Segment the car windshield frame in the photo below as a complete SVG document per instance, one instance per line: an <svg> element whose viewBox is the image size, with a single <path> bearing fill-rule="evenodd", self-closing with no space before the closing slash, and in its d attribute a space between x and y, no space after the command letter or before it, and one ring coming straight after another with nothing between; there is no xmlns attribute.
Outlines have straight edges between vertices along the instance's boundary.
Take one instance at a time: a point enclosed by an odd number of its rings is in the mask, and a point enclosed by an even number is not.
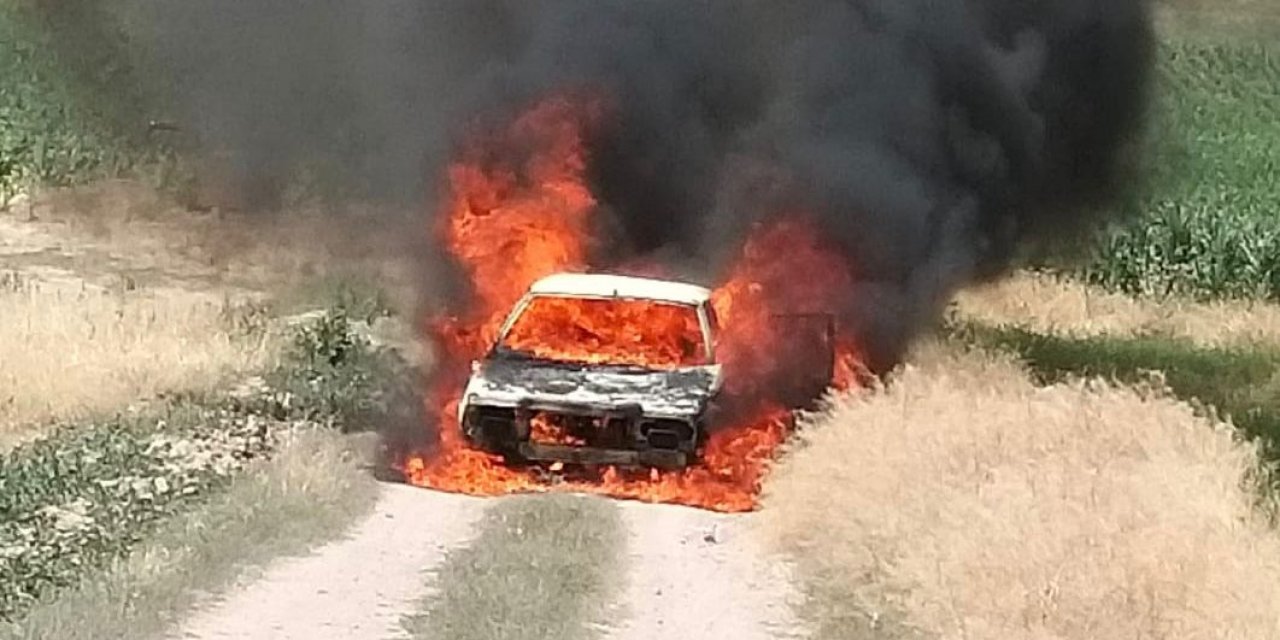
<svg viewBox="0 0 1280 640"><path fill-rule="evenodd" d="M628 296L606 296L548 293L531 293L525 295L517 304L505 320L492 346L492 353L503 357L526 359L564 365L579 366L587 365L625 370L674 370L715 365L715 345L708 324L709 305L705 303L692 304L676 301ZM509 346L507 342L513 329L532 304L539 299L618 301L639 302L686 309L692 313L697 323L700 349L696 364L680 364L668 367L628 363L590 362L560 358L550 358Z"/></svg>

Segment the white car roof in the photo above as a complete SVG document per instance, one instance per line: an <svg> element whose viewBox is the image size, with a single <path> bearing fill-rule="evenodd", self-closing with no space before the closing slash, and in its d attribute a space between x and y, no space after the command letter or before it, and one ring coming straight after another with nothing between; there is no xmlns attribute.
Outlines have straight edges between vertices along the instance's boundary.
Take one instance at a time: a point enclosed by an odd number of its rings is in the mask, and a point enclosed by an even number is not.
<svg viewBox="0 0 1280 640"><path fill-rule="evenodd" d="M696 305L706 302L710 296L710 290L693 284L648 278L603 274L586 274L562 273L545 277L532 285L529 292L534 295L544 295L599 298L615 297L641 299L688 305Z"/></svg>

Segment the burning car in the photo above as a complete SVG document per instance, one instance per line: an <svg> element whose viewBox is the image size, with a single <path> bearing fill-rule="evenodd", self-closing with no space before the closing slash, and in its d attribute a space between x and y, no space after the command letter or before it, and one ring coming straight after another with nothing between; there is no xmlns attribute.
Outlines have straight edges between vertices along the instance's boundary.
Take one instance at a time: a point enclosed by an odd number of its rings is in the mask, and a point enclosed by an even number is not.
<svg viewBox="0 0 1280 640"><path fill-rule="evenodd" d="M487 355L474 363L458 411L461 430L472 446L505 456L510 461L564 462L577 464L683 468L693 461L722 408L723 368L716 358L717 320L709 290L689 283L618 275L561 273L536 281L512 309ZM827 352L809 385L808 394L819 394L831 380L831 331L829 320L815 343Z"/></svg>

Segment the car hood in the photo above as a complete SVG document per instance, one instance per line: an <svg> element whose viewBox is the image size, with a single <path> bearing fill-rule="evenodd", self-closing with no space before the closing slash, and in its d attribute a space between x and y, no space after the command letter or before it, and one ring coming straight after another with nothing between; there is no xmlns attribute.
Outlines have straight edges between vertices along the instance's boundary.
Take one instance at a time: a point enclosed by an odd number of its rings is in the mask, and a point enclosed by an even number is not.
<svg viewBox="0 0 1280 640"><path fill-rule="evenodd" d="M549 406L588 407L594 409L609 409L638 404L646 416L656 417L689 418L701 412L719 388L719 366L694 367L668 371L659 371L603 366L573 365L534 360L498 358L482 362L473 373L463 399L469 404L515 407L525 402Z"/></svg>

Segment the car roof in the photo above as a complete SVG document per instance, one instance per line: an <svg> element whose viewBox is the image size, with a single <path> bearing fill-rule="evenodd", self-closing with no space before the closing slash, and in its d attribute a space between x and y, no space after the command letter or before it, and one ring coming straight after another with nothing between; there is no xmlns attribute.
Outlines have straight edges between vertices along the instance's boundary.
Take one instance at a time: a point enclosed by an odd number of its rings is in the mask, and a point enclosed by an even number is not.
<svg viewBox="0 0 1280 640"><path fill-rule="evenodd" d="M533 284L529 291L532 295L549 295L604 298L615 297L653 300L686 305L696 305L706 302L710 296L710 291L703 287L687 283L641 277L603 274L560 273L542 278Z"/></svg>

